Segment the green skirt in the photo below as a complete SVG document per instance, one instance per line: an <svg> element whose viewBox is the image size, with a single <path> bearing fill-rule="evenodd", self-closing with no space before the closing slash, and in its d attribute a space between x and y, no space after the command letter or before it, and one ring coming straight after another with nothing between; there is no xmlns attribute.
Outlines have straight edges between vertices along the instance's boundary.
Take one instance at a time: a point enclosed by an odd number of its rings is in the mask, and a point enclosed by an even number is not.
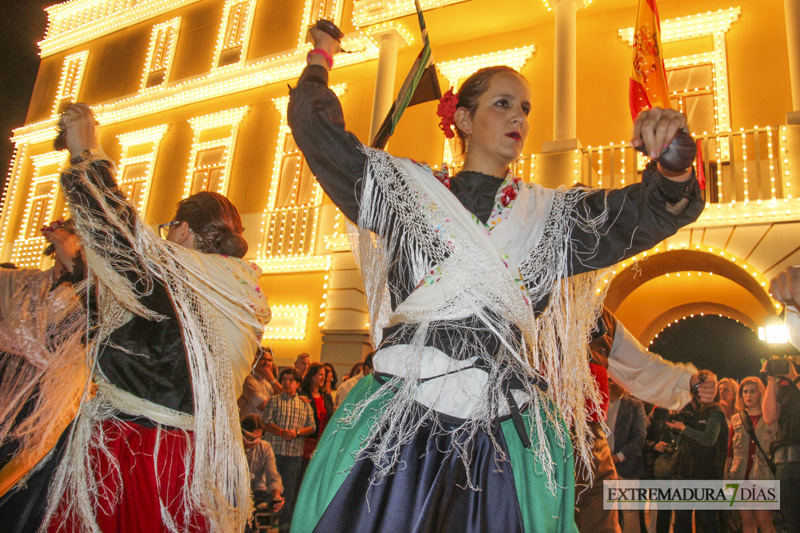
<svg viewBox="0 0 800 533"><path fill-rule="evenodd" d="M375 526L360 527L359 523L340 523L359 521L350 517L342 521L342 516L369 516L357 512L353 515L352 507L363 505L362 513L377 513L387 511L374 499L377 490L367 482L358 487L344 481L352 474L358 453L367 437L378 412L391 397L385 396L365 411L361 418L344 428L341 421L347 409L375 393L382 385L371 375L362 379L351 391L326 428L304 477L292 522L292 533L306 533L314 531L374 531ZM557 443L553 428L547 428L545 442L532 441L532 448L524 448L512 420L508 419L500 423L501 432L504 439L510 464L502 463L501 467L513 476L512 490L503 496L516 495L517 521L525 532L577 532L574 520L574 467L571 444L565 448ZM557 487L554 492L547 487L545 474L533 450L542 445L549 446L554 463L554 480ZM437 514L446 513L453 495L442 498L440 488L430 494L422 494L432 508L427 511ZM435 521L439 526L415 527L414 530L439 530L448 520L437 515ZM413 511L410 504L406 509L390 509L391 514L402 517ZM426 487L401 485L408 492L426 491ZM412 456L419 461L434 460L431 453ZM530 430L530 410L522 413L526 428ZM483 447L478 453L496 455L496 449ZM342 505L343 501L349 501L348 509L336 509L330 505ZM342 490L358 493L342 500ZM470 488L452 487L455 496ZM458 458L453 467L463 469L462 462ZM499 495L486 493L483 498L493 498ZM409 503L417 495L408 494ZM389 505L394 507L397 500L393 499ZM384 525L379 530L393 529ZM485 508L475 512L486 513ZM362 458L359 463L370 460ZM513 533L507 529L503 533Z"/></svg>

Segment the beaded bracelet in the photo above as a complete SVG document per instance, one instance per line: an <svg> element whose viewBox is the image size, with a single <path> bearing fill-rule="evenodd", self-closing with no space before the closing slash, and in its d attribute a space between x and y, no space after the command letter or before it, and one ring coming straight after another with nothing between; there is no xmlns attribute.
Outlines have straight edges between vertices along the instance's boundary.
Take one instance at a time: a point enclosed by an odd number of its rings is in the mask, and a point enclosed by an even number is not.
<svg viewBox="0 0 800 533"><path fill-rule="evenodd" d="M328 54L325 50L318 48L310 50L307 56L307 61L308 63L313 55L321 55L326 61L330 70L333 66L333 59L329 53Z"/></svg>

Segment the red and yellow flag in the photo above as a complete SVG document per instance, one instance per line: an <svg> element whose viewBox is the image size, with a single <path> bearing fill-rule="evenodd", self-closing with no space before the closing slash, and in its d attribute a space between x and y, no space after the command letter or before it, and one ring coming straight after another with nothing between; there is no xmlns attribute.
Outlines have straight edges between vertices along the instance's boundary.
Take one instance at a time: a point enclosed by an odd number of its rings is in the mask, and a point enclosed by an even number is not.
<svg viewBox="0 0 800 533"><path fill-rule="evenodd" d="M639 0L636 25L634 29L634 50L629 87L629 100L632 118L634 121L640 111L654 107L671 108L662 53L659 17L655 0Z"/></svg>

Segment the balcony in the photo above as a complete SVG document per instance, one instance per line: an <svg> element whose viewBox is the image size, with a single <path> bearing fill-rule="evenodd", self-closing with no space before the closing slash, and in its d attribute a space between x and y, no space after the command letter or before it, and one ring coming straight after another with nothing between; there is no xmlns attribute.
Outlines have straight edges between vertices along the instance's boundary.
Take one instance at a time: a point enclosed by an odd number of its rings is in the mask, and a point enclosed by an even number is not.
<svg viewBox="0 0 800 533"><path fill-rule="evenodd" d="M742 129L738 131L696 135L700 146L702 161L702 171L697 173L705 179L704 198L708 204L748 205L753 202L759 205L766 201L773 203L797 199L800 194L797 183L792 183L792 175L800 170L800 125L781 125ZM629 146L614 143L604 146L583 148L574 155L571 171L575 181L591 187L616 188L641 181L641 173L647 160ZM533 158L530 175L535 179L536 162Z"/></svg>

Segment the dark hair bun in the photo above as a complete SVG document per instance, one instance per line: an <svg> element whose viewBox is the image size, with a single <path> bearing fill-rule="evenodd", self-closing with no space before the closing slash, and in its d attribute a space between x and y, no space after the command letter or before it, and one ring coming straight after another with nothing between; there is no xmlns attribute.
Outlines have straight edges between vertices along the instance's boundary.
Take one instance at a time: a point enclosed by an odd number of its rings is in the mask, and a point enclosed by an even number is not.
<svg viewBox="0 0 800 533"><path fill-rule="evenodd" d="M247 253L248 245L242 235L243 229L240 216L235 206L225 196L214 192L202 191L179 202L175 220L185 221L194 232L196 247L199 251L206 253L216 253L241 258Z"/></svg>
<svg viewBox="0 0 800 533"><path fill-rule="evenodd" d="M223 233L218 237L214 247L217 253L240 258L244 256L248 249L248 244L241 234Z"/></svg>

